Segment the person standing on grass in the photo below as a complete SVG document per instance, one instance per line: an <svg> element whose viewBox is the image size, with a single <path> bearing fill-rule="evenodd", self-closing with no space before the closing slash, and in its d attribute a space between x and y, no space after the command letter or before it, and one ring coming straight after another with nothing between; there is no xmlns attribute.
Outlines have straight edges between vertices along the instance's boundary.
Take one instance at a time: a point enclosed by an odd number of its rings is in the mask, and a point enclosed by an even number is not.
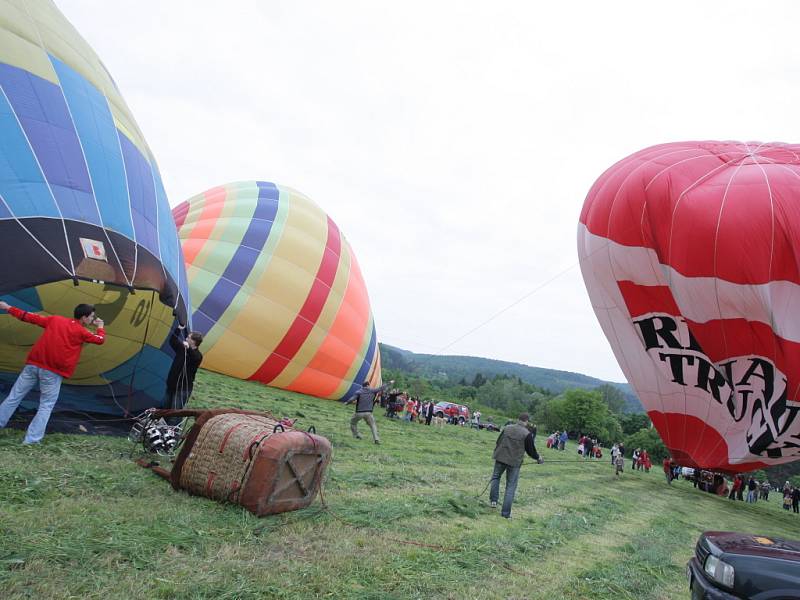
<svg viewBox="0 0 800 600"><path fill-rule="evenodd" d="M166 393L164 403L164 408L175 409L183 409L192 393L196 373L203 359L203 355L198 349L204 337L198 332L192 332L184 340L184 327L177 327L172 333L169 339L170 346L176 352L166 380Z"/></svg>
<svg viewBox="0 0 800 600"><path fill-rule="evenodd" d="M450 405L446 410L448 417L448 424L458 425L458 421L459 409L454 405Z"/></svg>
<svg viewBox="0 0 800 600"><path fill-rule="evenodd" d="M496 509L499 496L500 479L505 471L506 475L506 484L501 512L501 517L511 519L511 510L517 486L523 459L526 453L540 464L544 462L536 450L535 445L535 429L533 433L529 428L529 416L526 412L519 415L518 423L512 423L505 426L498 437L493 455L495 461L490 488L490 506Z"/></svg>
<svg viewBox="0 0 800 600"><path fill-rule="evenodd" d="M429 400L425 412L425 424L430 426L434 415L435 402L433 400Z"/></svg>
<svg viewBox="0 0 800 600"><path fill-rule="evenodd" d="M737 489L736 498L739 502L743 500L743 495L744 491L747 487L747 483L745 480L744 475L739 475L739 479L740 483L739 487Z"/></svg>
<svg viewBox="0 0 800 600"><path fill-rule="evenodd" d="M72 319L58 315L46 316L27 312L0 301L0 309L21 321L42 327L45 331L33 346L27 357L25 365L4 402L0 406L0 428L4 428L25 396L38 383L40 391L39 407L26 432L23 443L27 445L40 443L44 436L51 413L58 399L63 379L71 377L76 369L84 342L102 346L105 340L104 322L96 317L94 305L80 304L75 307ZM92 324L97 328L94 333L86 328Z"/></svg>
<svg viewBox="0 0 800 600"><path fill-rule="evenodd" d="M362 439L357 429L358 421L362 419L367 421L372 433L373 440L375 444L380 444L380 441L374 416L372 413L374 405L376 401L376 396L388 389L390 385L394 384L394 379L380 387L370 389L368 381L364 381L360 390L344 403L349 404L355 401L355 413L351 419L350 424L352 435L357 439Z"/></svg>
<svg viewBox="0 0 800 600"><path fill-rule="evenodd" d="M643 449L640 455L640 459L639 459L641 467L645 472L649 473L650 469L652 466L651 460L648 453L646 449Z"/></svg>
<svg viewBox="0 0 800 600"><path fill-rule="evenodd" d="M568 439L568 435L566 430L564 430L561 434L559 438L559 448L560 452L565 450L565 446Z"/></svg>
<svg viewBox="0 0 800 600"><path fill-rule="evenodd" d="M800 513L800 486L793 488L791 499L792 499L792 511L796 514Z"/></svg>
<svg viewBox="0 0 800 600"><path fill-rule="evenodd" d="M768 480L762 483L761 487L761 491L762 499L766 501L768 501L769 493L771 490L771 486Z"/></svg>
<svg viewBox="0 0 800 600"><path fill-rule="evenodd" d="M793 501L793 497L792 488L784 486L783 491L783 508L788 511L792 505Z"/></svg>
<svg viewBox="0 0 800 600"><path fill-rule="evenodd" d="M615 474L618 478L623 472L624 466L624 457L622 453L618 452L614 460Z"/></svg>
<svg viewBox="0 0 800 600"><path fill-rule="evenodd" d="M752 475L747 479L747 503L756 503L756 498L757 492L759 485Z"/></svg>
<svg viewBox="0 0 800 600"><path fill-rule="evenodd" d="M667 481L667 483L671 485L673 478L673 473L671 460L668 457L663 459L663 468Z"/></svg>

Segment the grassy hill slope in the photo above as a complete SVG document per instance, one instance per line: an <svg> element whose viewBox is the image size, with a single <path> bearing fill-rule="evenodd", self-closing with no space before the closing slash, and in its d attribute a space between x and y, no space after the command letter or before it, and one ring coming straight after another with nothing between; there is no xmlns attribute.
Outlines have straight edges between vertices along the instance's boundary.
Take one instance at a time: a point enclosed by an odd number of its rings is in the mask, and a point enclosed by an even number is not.
<svg viewBox="0 0 800 600"><path fill-rule="evenodd" d="M382 364L384 368L397 369L429 378L446 377L450 380L456 382L463 379L470 383L478 372L489 379L495 375L508 375L519 377L522 381L559 393L571 388L595 388L604 384L610 384L620 389L624 394L628 413L643 413L644 409L629 384L606 381L578 373L529 366L524 364L470 356L420 354L380 343Z"/></svg>
<svg viewBox="0 0 800 600"><path fill-rule="evenodd" d="M490 476L495 434L450 426L440 429L377 417L383 445L350 437L348 422L353 408L203 372L198 374L196 406L236 406L269 409L276 415L298 417L304 426L313 424L334 443L334 457L324 491L330 512L318 503L303 511L259 519L236 507L174 492L167 483L132 463L130 443L120 438L49 435L41 447L22 447L20 431L0 430L0 584L4 598L34 598L449 598L674 599L687 597L684 567L699 533L706 529L732 529L800 539L800 519L779 509L777 496L769 503L746 505L702 493L682 481L667 487L659 470L647 474L628 471L617 481L607 461L586 464L575 460L574 447L563 453L544 450L545 465L524 464L511 522L488 507L487 497L477 498Z"/></svg>

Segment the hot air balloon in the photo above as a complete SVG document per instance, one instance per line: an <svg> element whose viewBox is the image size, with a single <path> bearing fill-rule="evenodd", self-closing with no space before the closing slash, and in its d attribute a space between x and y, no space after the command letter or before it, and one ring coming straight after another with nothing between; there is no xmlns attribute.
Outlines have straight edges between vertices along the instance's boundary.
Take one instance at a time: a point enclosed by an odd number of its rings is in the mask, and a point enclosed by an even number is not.
<svg viewBox="0 0 800 600"><path fill-rule="evenodd" d="M75 304L95 303L98 315L106 321L106 345L86 347L75 375L64 383L57 409L124 416L161 403L171 354L166 341L174 322L187 323L187 285L180 246L156 162L113 80L97 56L50 1L0 0L0 159L0 298L27 311L71 316ZM0 314L0 393L7 392L24 363L28 351L42 331ZM22 405L35 408L38 394Z"/></svg>
<svg viewBox="0 0 800 600"><path fill-rule="evenodd" d="M380 383L380 365L375 330L367 291L353 251L333 220L307 197L290 188L262 181L244 181L213 188L177 206L173 211L186 261L192 304L193 328L205 334L203 367L221 373L319 397L333 399L348 398L363 380Z"/></svg>
<svg viewBox="0 0 800 600"><path fill-rule="evenodd" d="M687 142L664 144L642 150L615 164L598 179L587 196L580 218L578 247L584 280L596 314L619 363L675 460L684 465L737 473L800 458L800 276L800 146L775 143Z"/></svg>

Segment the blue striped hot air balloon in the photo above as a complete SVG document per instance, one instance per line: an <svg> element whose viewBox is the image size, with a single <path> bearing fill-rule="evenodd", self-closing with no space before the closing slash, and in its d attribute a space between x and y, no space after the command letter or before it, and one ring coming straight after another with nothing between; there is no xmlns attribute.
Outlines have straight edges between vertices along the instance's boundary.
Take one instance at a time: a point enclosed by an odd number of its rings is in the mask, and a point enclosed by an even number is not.
<svg viewBox="0 0 800 600"><path fill-rule="evenodd" d="M86 347L74 377L65 382L57 409L123 415L161 404L172 353L165 342L176 320L186 323L188 296L182 253L157 165L118 88L98 57L54 5L46 0L0 0L0 258L0 298L28 311L70 315L76 303L95 303L98 315L106 321L108 339L103 347ZM0 316L0 394L8 391L40 330L4 314Z"/></svg>

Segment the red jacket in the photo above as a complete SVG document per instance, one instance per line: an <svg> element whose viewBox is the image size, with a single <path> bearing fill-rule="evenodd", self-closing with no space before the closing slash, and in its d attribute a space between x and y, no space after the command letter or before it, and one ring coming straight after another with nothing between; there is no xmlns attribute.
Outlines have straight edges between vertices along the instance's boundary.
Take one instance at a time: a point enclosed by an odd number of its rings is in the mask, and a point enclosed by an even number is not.
<svg viewBox="0 0 800 600"><path fill-rule="evenodd" d="M34 313L30 313L14 307L10 307L7 312L21 321L37 325L45 329L44 334L36 342L28 355L26 363L48 370L67 378L71 377L74 372L80 357L81 350L84 343L103 345L105 338L105 330L99 327L95 333L90 332L77 320L56 315L52 316L44 316Z"/></svg>

